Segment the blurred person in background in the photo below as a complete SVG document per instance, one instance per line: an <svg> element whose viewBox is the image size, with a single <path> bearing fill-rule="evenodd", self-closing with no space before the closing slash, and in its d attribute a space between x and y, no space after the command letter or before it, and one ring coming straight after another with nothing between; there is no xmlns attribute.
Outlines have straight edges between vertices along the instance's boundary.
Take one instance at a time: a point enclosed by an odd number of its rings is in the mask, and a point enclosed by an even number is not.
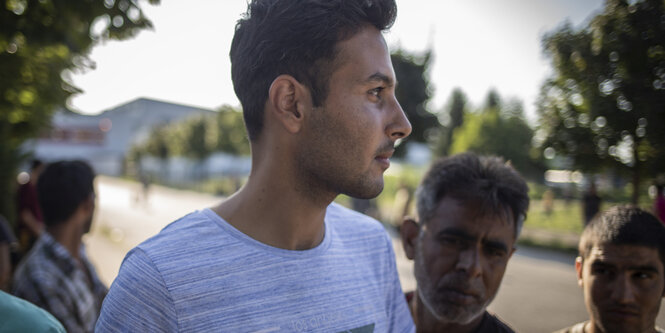
<svg viewBox="0 0 665 333"><path fill-rule="evenodd" d="M17 250L18 243L13 233L7 220L0 214L0 290L9 292L9 290L13 268L13 256Z"/></svg>
<svg viewBox="0 0 665 333"><path fill-rule="evenodd" d="M41 234L44 228L41 209L39 205L36 188L39 177L45 165L39 160L36 159L31 162L31 166L28 181L19 185L17 192L17 210L18 222L16 226L16 232L20 245L22 254L27 253L31 248L36 240Z"/></svg>
<svg viewBox="0 0 665 333"><path fill-rule="evenodd" d="M12 294L31 302L53 314L64 326L68 332L92 332L107 290L97 276L95 269L89 261L81 237L90 230L95 209L94 172L87 163L80 161L61 161L47 165L37 184L37 191L44 218L45 230L29 252L19 264L14 275Z"/></svg>
<svg viewBox="0 0 665 333"><path fill-rule="evenodd" d="M582 199L584 219L584 225L586 226L594 217L600 210L602 200L597 193L597 188L595 182L592 180L587 190L584 194Z"/></svg>
<svg viewBox="0 0 665 333"><path fill-rule="evenodd" d="M216 207L195 212L176 221L128 253L106 299L96 328L98 332L115 331L325 332L412 332L414 327L400 286L391 239L378 221L332 202L340 193L366 200L375 197L383 190L383 174L390 164L396 141L409 135L411 127L395 96L396 79L389 52L381 31L392 25L397 13L394 0L253 0L237 24L230 52L234 87L241 103L251 145L252 165L248 181L242 188Z"/></svg>
<svg viewBox="0 0 665 333"><path fill-rule="evenodd" d="M635 206L617 206L609 209L592 220L583 231L578 248L579 254L575 262L578 284L583 290L589 320L558 331L555 333L642 333L665 332L654 324L665 292L665 226L649 213Z"/></svg>
<svg viewBox="0 0 665 333"><path fill-rule="evenodd" d="M47 333L64 333L66 332L62 324L55 319L51 314L27 301L11 295L1 290L0 291L0 333L32 332Z"/></svg>
<svg viewBox="0 0 665 333"><path fill-rule="evenodd" d="M665 195L664 191L665 187L664 185L659 183L655 185L656 191L656 197L655 195L653 210L655 215L659 218L661 222L665 224Z"/></svg>
<svg viewBox="0 0 665 333"><path fill-rule="evenodd" d="M418 332L514 332L511 328L486 310L498 291L509 259L515 250L514 246L525 218L529 203L528 187L518 172L500 158L465 153L437 160L430 168L416 192L417 220L406 218L400 230L404 249L408 258L414 260L414 271L417 282L417 290L406 295Z"/></svg>

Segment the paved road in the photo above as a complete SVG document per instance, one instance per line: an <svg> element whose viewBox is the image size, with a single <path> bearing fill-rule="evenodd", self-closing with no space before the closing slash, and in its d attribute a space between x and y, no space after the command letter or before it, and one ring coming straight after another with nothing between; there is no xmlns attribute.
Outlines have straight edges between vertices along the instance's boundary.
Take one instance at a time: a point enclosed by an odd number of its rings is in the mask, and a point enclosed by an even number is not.
<svg viewBox="0 0 665 333"><path fill-rule="evenodd" d="M155 234L168 223L191 211L212 206L223 198L193 192L181 191L155 186L151 187L147 202L139 197L141 189L139 184L117 179L100 176L97 180L98 207L92 232L85 239L91 259L96 265L101 278L109 285L117 274L124 255L137 244ZM512 325L517 331L529 333L549 332L587 318L580 288L576 284L573 262L573 256L530 248L519 248L509 263L501 288L490 309ZM405 257L398 239L393 233L393 243L397 257L397 264L401 282L404 290L411 290L416 286L412 274L412 264ZM665 309L658 318L659 326L665 326Z"/></svg>

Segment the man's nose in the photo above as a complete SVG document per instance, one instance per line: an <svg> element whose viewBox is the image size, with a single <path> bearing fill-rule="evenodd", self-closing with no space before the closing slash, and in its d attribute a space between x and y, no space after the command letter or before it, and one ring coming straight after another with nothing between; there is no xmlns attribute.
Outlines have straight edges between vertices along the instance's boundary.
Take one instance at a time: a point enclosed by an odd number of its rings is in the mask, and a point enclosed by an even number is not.
<svg viewBox="0 0 665 333"><path fill-rule="evenodd" d="M482 271L480 257L478 249L474 247L470 247L461 251L458 256L458 259L456 267L458 270L462 270L466 272L469 276L473 277L479 275Z"/></svg>
<svg viewBox="0 0 665 333"><path fill-rule="evenodd" d="M611 289L611 295L612 299L622 304L626 304L631 303L635 301L635 294L634 287L631 281L630 277L620 273Z"/></svg>
<svg viewBox="0 0 665 333"><path fill-rule="evenodd" d="M393 141L407 137L412 131L412 127L403 110L396 98L393 98L393 102L390 110L391 120L389 124L386 128L387 134Z"/></svg>

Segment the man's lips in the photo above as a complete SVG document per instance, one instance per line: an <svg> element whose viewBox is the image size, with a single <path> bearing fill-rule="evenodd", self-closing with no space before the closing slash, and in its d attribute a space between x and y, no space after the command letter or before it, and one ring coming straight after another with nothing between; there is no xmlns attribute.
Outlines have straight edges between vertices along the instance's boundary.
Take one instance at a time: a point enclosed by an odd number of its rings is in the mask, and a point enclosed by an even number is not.
<svg viewBox="0 0 665 333"><path fill-rule="evenodd" d="M375 160L381 164L386 168L388 168L390 164L390 159L392 156L394 152L395 151L391 149L391 150L378 154L375 158Z"/></svg>
<svg viewBox="0 0 665 333"><path fill-rule="evenodd" d="M394 152L394 149L390 149L392 150L385 151L378 154L377 154L376 158L379 159L390 159L392 156Z"/></svg>
<svg viewBox="0 0 665 333"><path fill-rule="evenodd" d="M477 302L479 298L479 294L473 291L456 288L441 288L436 291L440 296L444 298L448 301L453 303L464 304L469 304Z"/></svg>
<svg viewBox="0 0 665 333"><path fill-rule="evenodd" d="M619 317L623 318L636 317L640 315L640 311L632 307L613 307L615 308L610 308L605 310L604 312L613 317Z"/></svg>

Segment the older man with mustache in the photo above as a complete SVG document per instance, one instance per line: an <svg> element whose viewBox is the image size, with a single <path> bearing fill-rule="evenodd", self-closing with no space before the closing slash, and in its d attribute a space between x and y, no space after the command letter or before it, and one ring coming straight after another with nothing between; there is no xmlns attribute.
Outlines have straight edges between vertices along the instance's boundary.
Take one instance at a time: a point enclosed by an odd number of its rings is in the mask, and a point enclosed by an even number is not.
<svg viewBox="0 0 665 333"><path fill-rule="evenodd" d="M527 185L515 169L498 157L485 157L468 153L442 159L434 163L423 180L416 194L418 220L406 218L401 228L402 241L407 257L414 260L414 269L418 286L416 292L406 294L411 311L418 332L514 332L511 328L486 310L498 290L508 262L514 250L514 245L525 217L529 202Z"/></svg>

